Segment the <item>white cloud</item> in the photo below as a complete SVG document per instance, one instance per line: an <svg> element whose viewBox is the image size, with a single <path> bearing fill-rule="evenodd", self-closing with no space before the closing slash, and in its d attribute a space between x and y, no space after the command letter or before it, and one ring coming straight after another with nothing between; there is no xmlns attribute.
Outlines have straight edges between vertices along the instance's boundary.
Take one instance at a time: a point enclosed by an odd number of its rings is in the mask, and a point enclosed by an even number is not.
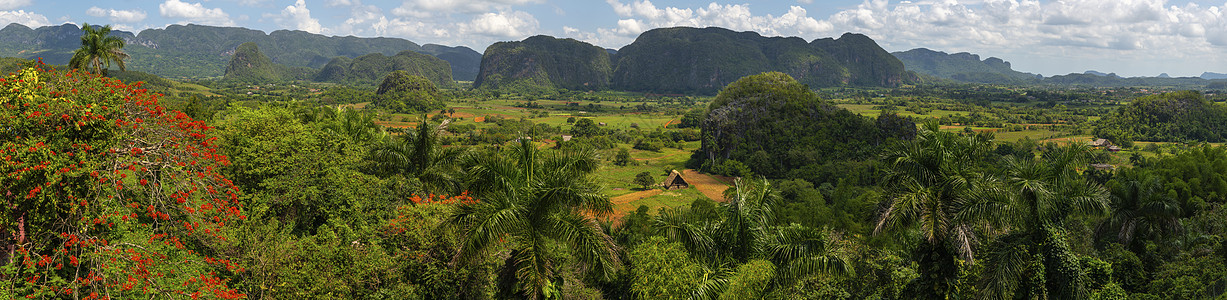
<svg viewBox="0 0 1227 300"><path fill-rule="evenodd" d="M334 7L341 6L350 6L355 4L356 3L349 1L351 0L327 0L325 3L326 6Z"/></svg>
<svg viewBox="0 0 1227 300"><path fill-rule="evenodd" d="M539 22L530 14L520 11L512 11L508 12L488 13L479 15L467 23L459 24L459 29L462 34L476 34L494 37L507 38L521 38L536 33L538 28Z"/></svg>
<svg viewBox="0 0 1227 300"><path fill-rule="evenodd" d="M617 46L631 41L640 33L654 28L684 26L693 27L717 26L739 31L754 31L764 35L773 36L783 35L808 37L812 38L830 34L834 28L831 22L814 18L808 15L807 10L799 6L791 6L784 14L777 16L771 14L755 15L748 4L720 4L713 2L699 8L658 7L649 0L643 0L624 3L618 0L606 0L616 14L624 18L618 20L615 28L599 28L596 34L575 34L571 36L585 36L592 37L583 39L588 42L605 46Z"/></svg>
<svg viewBox="0 0 1227 300"><path fill-rule="evenodd" d="M509 10L512 6L541 3L545 0L406 0L402 6L393 9L392 13L397 16L406 17L414 17L418 18L440 14L460 13L469 14L487 13L494 10Z"/></svg>
<svg viewBox="0 0 1227 300"><path fill-rule="evenodd" d="M11 10L29 5L33 2L30 0L0 0L0 10Z"/></svg>
<svg viewBox="0 0 1227 300"><path fill-rule="evenodd" d="M169 18L177 18L196 23L210 25L232 26L236 24L230 19L229 15L219 8L205 8L201 3L190 3L177 0L168 0L158 5L161 16Z"/></svg>
<svg viewBox="0 0 1227 300"><path fill-rule="evenodd" d="M52 25L45 16L32 12L27 12L23 10L18 10L16 11L0 11L0 23L5 24L18 23L33 28L43 26Z"/></svg>
<svg viewBox="0 0 1227 300"><path fill-rule="evenodd" d="M136 10L126 10L104 9L95 6L86 10L86 14L95 17L108 17L112 22L121 23L130 23L139 22L145 19L147 15L144 11Z"/></svg>
<svg viewBox="0 0 1227 300"><path fill-rule="evenodd" d="M269 14L264 14L264 18L270 18L278 25L286 28L300 30L318 34L325 32L318 19L312 18L310 14L310 10L306 7L304 0L297 0L294 5L288 6L281 11L279 15Z"/></svg>

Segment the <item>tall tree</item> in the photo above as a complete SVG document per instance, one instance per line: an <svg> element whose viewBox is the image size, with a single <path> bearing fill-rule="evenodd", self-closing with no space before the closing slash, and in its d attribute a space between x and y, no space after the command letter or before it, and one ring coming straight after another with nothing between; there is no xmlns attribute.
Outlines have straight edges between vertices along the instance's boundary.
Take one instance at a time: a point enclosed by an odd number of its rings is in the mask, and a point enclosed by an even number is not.
<svg viewBox="0 0 1227 300"><path fill-rule="evenodd" d="M610 278L621 264L617 253L618 247L597 222L597 217L612 213L612 205L591 176L599 165L592 151L562 150L542 154L532 142L525 139L505 154L478 157L476 166L471 169L469 187L482 202L460 206L449 219L448 223L461 231L463 238L455 259L455 263L468 264L488 257L504 242L512 249L510 257L506 260L500 280L513 291L503 290L533 299L547 298L558 293L562 283L558 273L560 263L553 252L568 248L572 256L601 276ZM566 247L555 247L556 242Z"/></svg>
<svg viewBox="0 0 1227 300"><path fill-rule="evenodd" d="M771 267L770 277L762 293L767 294L790 286L799 280L818 275L839 275L852 273L850 254L826 231L794 224L787 226L776 226L773 212L777 203L778 195L764 177L756 180L738 180L733 188L726 190L725 197L730 200L725 204L721 221L715 224L705 224L683 209L668 209L661 212L653 222L657 231L670 240L681 244L697 257L716 265L731 262L746 263L757 259L769 262ZM728 274L719 266L709 266L704 280L695 284L691 298L703 298L727 288Z"/></svg>
<svg viewBox="0 0 1227 300"><path fill-rule="evenodd" d="M124 61L130 57L121 50L126 44L121 38L109 35L112 28L108 25L96 28L85 22L82 27L84 33L81 37L81 48L75 50L69 64L70 68L82 69L86 68L96 74L101 74L105 76L113 61L121 71L126 70Z"/></svg>
<svg viewBox="0 0 1227 300"><path fill-rule="evenodd" d="M1137 246L1132 242L1156 238L1178 231L1182 228L1179 219L1182 214L1180 203L1168 194L1163 185L1162 178L1147 171L1138 169L1124 170L1108 183L1111 196L1110 217L1100 224L1098 232L1101 236L1127 246Z"/></svg>
<svg viewBox="0 0 1227 300"><path fill-rule="evenodd" d="M902 144L887 154L886 161L889 165L884 182L888 190L888 205L882 213L875 232L915 226L919 228L922 240L916 252L921 281L914 283L916 297L930 299L956 295L958 291L961 260L972 261L977 232L975 227L983 222L998 219L992 215L994 203L1000 203L994 179L979 172L974 168L974 163L981 160L990 147L991 137L983 135L961 136L951 132L942 132L937 122L928 122L914 140Z"/></svg>
<svg viewBox="0 0 1227 300"><path fill-rule="evenodd" d="M424 115L421 122L415 130L405 132L399 136L384 135L372 148L371 158L377 171L387 175L399 175L417 180L423 192L445 194L460 194L463 171L456 162L467 154L467 150L460 148L439 148L439 134L447 128L450 121L446 120L437 125L431 125Z"/></svg>
<svg viewBox="0 0 1227 300"><path fill-rule="evenodd" d="M1071 216L1101 213L1106 210L1108 194L1104 188L1079 173L1078 168L1084 168L1091 157L1089 148L1078 145L1050 147L1040 159L1007 157L1005 182L1010 200L1008 205L998 207L1011 222L1008 232L996 241L988 254L986 273L981 278L980 298L999 299L1010 298L1012 294L1026 298L1082 299L1089 296L1082 280L1082 272L1078 259L1068 247L1063 229L1065 220Z"/></svg>

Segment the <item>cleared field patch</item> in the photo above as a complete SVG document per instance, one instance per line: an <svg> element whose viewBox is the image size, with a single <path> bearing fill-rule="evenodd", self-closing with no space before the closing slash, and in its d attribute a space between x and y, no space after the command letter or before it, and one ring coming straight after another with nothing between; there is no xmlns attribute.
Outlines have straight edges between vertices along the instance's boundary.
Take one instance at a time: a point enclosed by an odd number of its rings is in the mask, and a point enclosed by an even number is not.
<svg viewBox="0 0 1227 300"><path fill-rule="evenodd" d="M710 199L721 202L725 201L723 194L725 190L731 185L731 179L727 178L719 178L715 176L700 173L691 169L687 169L682 171L684 179L695 189Z"/></svg>

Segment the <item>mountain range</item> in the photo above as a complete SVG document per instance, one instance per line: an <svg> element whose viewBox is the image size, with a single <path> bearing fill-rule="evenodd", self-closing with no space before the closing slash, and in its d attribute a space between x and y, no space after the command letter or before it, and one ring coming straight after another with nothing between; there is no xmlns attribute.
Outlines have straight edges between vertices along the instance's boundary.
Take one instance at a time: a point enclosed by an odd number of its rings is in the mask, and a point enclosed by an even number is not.
<svg viewBox="0 0 1227 300"><path fill-rule="evenodd" d="M272 62L292 67L306 67L320 69L337 57L355 58L374 53L391 56L407 50L435 56L449 62L456 80L473 80L482 54L466 47L451 47L431 44L421 45L399 38L371 38L327 36L300 31L280 30L266 34L262 31L235 27L219 27L188 24L190 25L171 25L163 29L146 29L136 34L113 29L112 34L126 40L125 50L132 57L127 67L132 70L141 71L172 78L210 77L223 76L227 66L239 45L249 42L256 43ZM73 24L40 27L35 30L15 22L0 30L0 56L30 58L43 57L45 62L53 64L66 64L74 50L80 47L81 29Z"/></svg>
<svg viewBox="0 0 1227 300"><path fill-rule="evenodd" d="M891 53L900 59L909 71L942 79L965 82L995 84L1082 86L1107 87L1132 86L1159 86L1204 87L1214 84L1222 84L1223 79L1227 79L1227 75L1208 72L1199 77L1171 77L1164 73L1154 77L1121 77L1114 73L1107 73L1091 70L1080 73L1074 73L1044 77L1040 75L1013 70L1010 63L999 58L991 57L982 60L979 55L964 52L951 54L923 48Z"/></svg>
<svg viewBox="0 0 1227 300"><path fill-rule="evenodd" d="M871 86L890 87L922 81L919 76L974 83L1115 86L1139 85L1204 86L1227 79L1227 74L1207 72L1198 77L1121 77L1093 71L1048 77L1013 70L1008 61L964 52L951 54L924 48L888 53L867 36L852 33L810 41L795 37L766 37L754 32L738 32L721 28L662 27L644 32L632 43L620 49L607 49L572 39L536 36L520 41L499 42L480 53L466 47L452 47L432 44L420 45L404 39L325 36L301 31L280 30L269 33L245 28L195 25L188 24L133 32L113 30L112 34L126 40L125 52L131 55L127 69L172 78L225 77L229 79L303 79L351 84L375 84L390 71L403 70L429 79L441 87L453 86L453 80L474 81L474 87L495 89L519 87L584 90L610 89L658 93L687 93L712 94L741 77L771 71L781 71L814 88L840 86ZM0 57L39 58L50 64L66 64L80 42L81 29L73 24L32 28L13 23L0 30ZM240 65L232 65L243 43L253 43L239 59Z"/></svg>
<svg viewBox="0 0 1227 300"><path fill-rule="evenodd" d="M616 90L658 93L683 93L714 94L728 84L742 77L772 71L783 72L812 87L853 86L879 86L892 87L914 82L917 76L904 70L903 63L878 46L872 39L860 34L845 34L838 39L828 38L808 42L801 38L765 37L753 32L738 32L721 28L672 27L655 29L644 32L632 43L616 51L605 49L578 40L536 36L523 41L498 43L486 49L475 86L479 88L500 88L510 85L576 89L599 89L607 85Z"/></svg>

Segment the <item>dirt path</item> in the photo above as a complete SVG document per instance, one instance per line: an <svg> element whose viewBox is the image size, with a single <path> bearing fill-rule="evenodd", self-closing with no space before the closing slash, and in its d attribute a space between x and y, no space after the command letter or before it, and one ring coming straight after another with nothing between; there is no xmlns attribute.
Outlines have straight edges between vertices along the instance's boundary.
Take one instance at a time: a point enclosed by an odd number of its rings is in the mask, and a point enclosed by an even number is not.
<svg viewBox="0 0 1227 300"><path fill-rule="evenodd" d="M714 176L703 174L691 169L686 169L682 171L683 173L683 178L707 197L715 201L724 202L723 192L730 186L730 184Z"/></svg>
<svg viewBox="0 0 1227 300"><path fill-rule="evenodd" d="M664 123L663 126L666 130L668 127L668 126L675 122L676 118L674 118ZM678 121L679 123L681 122L679 121Z"/></svg>

